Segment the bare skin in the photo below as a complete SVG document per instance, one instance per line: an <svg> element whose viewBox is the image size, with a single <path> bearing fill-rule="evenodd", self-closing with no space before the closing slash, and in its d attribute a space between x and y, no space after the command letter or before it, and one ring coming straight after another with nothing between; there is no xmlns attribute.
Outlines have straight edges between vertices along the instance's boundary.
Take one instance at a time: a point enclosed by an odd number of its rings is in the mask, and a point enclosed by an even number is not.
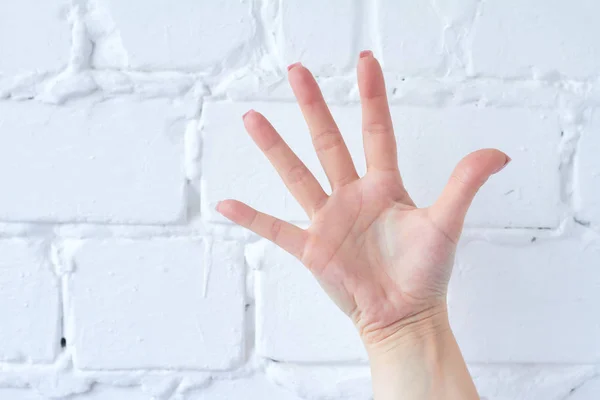
<svg viewBox="0 0 600 400"><path fill-rule="evenodd" d="M346 146L311 73L299 63L289 67L289 81L308 125L315 149L332 187L332 195L327 195L314 177L262 115L252 109L244 117L244 125L250 135L272 164L311 220L310 228L303 229L256 210L236 200L223 200L216 209L231 220L272 241L299 259L313 274L331 298L354 322L366 347L371 363L375 399L479 399L449 326L446 310L446 294L456 247L467 211L477 191L490 175L500 171L510 160L504 153L493 149L485 149L469 154L457 165L439 199L430 208L417 208L404 187L398 167L397 150L382 72L378 62L369 51L362 52L358 64L358 81L362 106L363 134L367 173L359 178Z"/></svg>

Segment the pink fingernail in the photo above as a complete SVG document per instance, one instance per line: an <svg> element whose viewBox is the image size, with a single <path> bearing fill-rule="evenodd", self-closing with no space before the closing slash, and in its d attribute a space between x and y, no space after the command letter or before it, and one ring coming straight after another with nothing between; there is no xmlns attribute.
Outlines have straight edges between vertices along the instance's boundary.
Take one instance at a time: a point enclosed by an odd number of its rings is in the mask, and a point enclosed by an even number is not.
<svg viewBox="0 0 600 400"><path fill-rule="evenodd" d="M218 213L219 211L219 206L221 205L221 201L218 201L216 205L215 204L215 209Z"/></svg>
<svg viewBox="0 0 600 400"><path fill-rule="evenodd" d="M290 64L287 68L288 72L289 71L294 68L302 65L301 62L295 62L297 63Z"/></svg>
<svg viewBox="0 0 600 400"><path fill-rule="evenodd" d="M358 58L364 58L373 56L373 52L370 50L364 50L360 52L360 57Z"/></svg>
<svg viewBox="0 0 600 400"><path fill-rule="evenodd" d="M252 109L248 110L244 115L243 113L242 119L244 119L251 113L255 111Z"/></svg>
<svg viewBox="0 0 600 400"><path fill-rule="evenodd" d="M506 160L504 164L494 172L494 174L499 172L503 170L512 160L509 156L506 156Z"/></svg>

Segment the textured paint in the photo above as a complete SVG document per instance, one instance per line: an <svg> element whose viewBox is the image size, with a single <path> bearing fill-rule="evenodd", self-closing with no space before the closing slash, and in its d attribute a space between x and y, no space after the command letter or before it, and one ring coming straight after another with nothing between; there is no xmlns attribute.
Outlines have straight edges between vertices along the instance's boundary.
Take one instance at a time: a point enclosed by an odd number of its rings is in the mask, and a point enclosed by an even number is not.
<svg viewBox="0 0 600 400"><path fill-rule="evenodd" d="M216 215L215 202L231 195L306 227L306 217L243 130L241 115L250 107L265 113L327 189L326 178L314 153L306 127L286 80L286 64L299 61L314 70L360 171L365 172L354 65L360 50L371 48L384 65L404 180L419 206L433 202L459 158L478 147L497 147L509 153L514 163L489 181L473 204L459 249L449 299L453 324L483 400L597 400L600 396L600 156L600 47L597 0L333 0L326 3L315 0L24 0L0 2L0 355L0 399L157 400L371 399L367 357L351 324L295 259Z"/></svg>

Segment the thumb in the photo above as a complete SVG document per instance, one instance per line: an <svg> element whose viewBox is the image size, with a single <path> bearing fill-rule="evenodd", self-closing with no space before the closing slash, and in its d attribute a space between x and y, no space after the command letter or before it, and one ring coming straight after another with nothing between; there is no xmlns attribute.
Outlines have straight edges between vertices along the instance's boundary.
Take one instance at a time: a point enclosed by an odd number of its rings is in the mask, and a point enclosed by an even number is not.
<svg viewBox="0 0 600 400"><path fill-rule="evenodd" d="M455 168L447 184L439 198L429 210L430 216L436 225L454 241L458 240L461 232L466 214L475 196L480 188L488 179L492 175L503 169L511 160L505 153L495 149L483 149L471 153L461 160Z"/></svg>

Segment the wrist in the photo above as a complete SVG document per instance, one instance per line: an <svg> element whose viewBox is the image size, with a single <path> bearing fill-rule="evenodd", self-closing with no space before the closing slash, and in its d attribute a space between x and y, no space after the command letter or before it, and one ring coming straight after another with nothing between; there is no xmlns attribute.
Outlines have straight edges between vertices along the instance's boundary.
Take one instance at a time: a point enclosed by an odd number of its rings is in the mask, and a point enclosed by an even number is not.
<svg viewBox="0 0 600 400"><path fill-rule="evenodd" d="M401 321L384 334L380 333L375 342L372 337L363 337L370 362L375 400L422 399L475 400L479 398L450 327L446 308L444 304L434 306Z"/></svg>
<svg viewBox="0 0 600 400"><path fill-rule="evenodd" d="M445 302L440 302L429 307L411 316L405 318L389 326L374 332L362 332L361 337L366 348L369 358L374 358L380 355L398 352L402 352L405 348L434 341L437 338L444 337L452 335L448 318L447 308Z"/></svg>

